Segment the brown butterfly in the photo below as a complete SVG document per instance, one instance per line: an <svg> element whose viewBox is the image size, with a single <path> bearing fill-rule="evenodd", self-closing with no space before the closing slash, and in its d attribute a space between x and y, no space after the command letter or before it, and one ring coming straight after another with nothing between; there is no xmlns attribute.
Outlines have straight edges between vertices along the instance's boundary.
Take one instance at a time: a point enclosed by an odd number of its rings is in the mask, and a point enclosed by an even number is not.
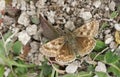
<svg viewBox="0 0 120 77"><path fill-rule="evenodd" d="M96 44L96 42L94 38L94 35L95 37L98 32L99 26L99 25L98 21L94 20L90 22L83 25L75 30L71 33L66 34L68 35L62 36L49 42L45 44L40 47L40 52L44 55L48 57L55 57L55 59L58 63L63 64L65 64L73 61L77 58L75 57L79 55L81 56L85 56L85 55L90 53L94 48Z"/></svg>

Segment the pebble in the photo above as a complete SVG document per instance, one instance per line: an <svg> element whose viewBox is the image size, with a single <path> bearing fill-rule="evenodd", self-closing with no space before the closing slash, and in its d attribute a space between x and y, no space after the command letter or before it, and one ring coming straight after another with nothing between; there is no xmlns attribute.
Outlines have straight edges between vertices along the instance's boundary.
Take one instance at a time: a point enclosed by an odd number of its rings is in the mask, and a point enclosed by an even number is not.
<svg viewBox="0 0 120 77"><path fill-rule="evenodd" d="M107 70L105 64L101 62L98 62L98 64L95 69L95 71L100 72L105 72L105 74Z"/></svg>
<svg viewBox="0 0 120 77"><path fill-rule="evenodd" d="M25 26L28 26L30 21L29 17L26 12L22 12L22 13L18 19L18 23Z"/></svg>
<svg viewBox="0 0 120 77"><path fill-rule="evenodd" d="M6 68L4 74L5 77L9 77L8 76L11 71L9 68Z"/></svg>
<svg viewBox="0 0 120 77"><path fill-rule="evenodd" d="M120 31L120 24L115 24L114 27L117 31Z"/></svg>
<svg viewBox="0 0 120 77"><path fill-rule="evenodd" d="M51 23L55 23L54 15L55 17L55 11L49 11L51 12L47 12L47 15L48 19Z"/></svg>
<svg viewBox="0 0 120 77"><path fill-rule="evenodd" d="M106 34L106 35L110 33L112 31L109 29L107 30L106 31L105 29L104 34Z"/></svg>
<svg viewBox="0 0 120 77"><path fill-rule="evenodd" d="M117 46L115 42L113 41L112 41L109 46L111 49L115 49Z"/></svg>
<svg viewBox="0 0 120 77"><path fill-rule="evenodd" d="M67 73L75 73L76 72L79 65L79 63L78 62L74 62L70 64L65 68L67 69L65 69Z"/></svg>
<svg viewBox="0 0 120 77"><path fill-rule="evenodd" d="M34 41L30 43L31 48L35 50L39 49L39 46L37 42Z"/></svg>
<svg viewBox="0 0 120 77"><path fill-rule="evenodd" d="M37 31L37 26L35 25L29 25L26 29L27 33L30 35L35 35Z"/></svg>
<svg viewBox="0 0 120 77"><path fill-rule="evenodd" d="M105 44L109 44L114 40L113 36L110 37L105 39Z"/></svg>
<svg viewBox="0 0 120 77"><path fill-rule="evenodd" d="M27 41L30 41L30 37L31 38L25 30L21 31L23 32L18 33L18 37L19 41L21 41L23 45L25 45L29 42Z"/></svg>
<svg viewBox="0 0 120 77"><path fill-rule="evenodd" d="M81 12L80 14L80 18L81 16L85 21L90 19L91 17L92 19L92 15L91 12Z"/></svg>
<svg viewBox="0 0 120 77"><path fill-rule="evenodd" d="M65 25L65 29L66 28L72 31L73 30L75 29L75 26L73 22L71 21L67 21Z"/></svg>
<svg viewBox="0 0 120 77"><path fill-rule="evenodd" d="M98 0L94 2L93 1L93 5L97 8L100 7L101 3L101 2L102 1Z"/></svg>
<svg viewBox="0 0 120 77"><path fill-rule="evenodd" d="M5 0L0 0L0 11L4 10L5 8Z"/></svg>
<svg viewBox="0 0 120 77"><path fill-rule="evenodd" d="M112 1L109 3L109 7L111 11L115 11L115 7L116 5L114 1Z"/></svg>

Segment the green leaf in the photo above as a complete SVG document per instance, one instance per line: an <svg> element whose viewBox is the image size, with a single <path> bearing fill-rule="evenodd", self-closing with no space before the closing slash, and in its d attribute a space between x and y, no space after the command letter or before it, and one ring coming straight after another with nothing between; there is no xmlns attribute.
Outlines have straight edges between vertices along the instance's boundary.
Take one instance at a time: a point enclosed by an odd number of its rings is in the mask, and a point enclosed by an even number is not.
<svg viewBox="0 0 120 77"><path fill-rule="evenodd" d="M107 63L116 63L119 59L119 57L117 55L110 51L107 51L104 57L104 61Z"/></svg>
<svg viewBox="0 0 120 77"><path fill-rule="evenodd" d="M7 50L6 54L8 54L11 49L12 49L13 43L14 42L9 41L11 42L8 42L6 46Z"/></svg>
<svg viewBox="0 0 120 77"><path fill-rule="evenodd" d="M46 63L48 62L44 62L42 65L42 69L43 73L44 76L48 76L51 75L52 71L52 67L51 66Z"/></svg>
<svg viewBox="0 0 120 77"><path fill-rule="evenodd" d="M0 40L0 53L1 55L5 55L5 53L4 44L2 40Z"/></svg>
<svg viewBox="0 0 120 77"><path fill-rule="evenodd" d="M9 31L3 35L4 40L8 40L6 39L12 35L12 33L13 32Z"/></svg>
<svg viewBox="0 0 120 77"><path fill-rule="evenodd" d="M115 18L118 16L118 12L117 11L113 11L110 16L110 18L114 19Z"/></svg>
<svg viewBox="0 0 120 77"><path fill-rule="evenodd" d="M77 77L77 74L67 74L62 77Z"/></svg>
<svg viewBox="0 0 120 77"><path fill-rule="evenodd" d="M106 47L105 43L100 40L98 40L96 41L96 45L94 49L94 50L99 52L103 50L105 47L106 49Z"/></svg>
<svg viewBox="0 0 120 77"><path fill-rule="evenodd" d="M55 71L53 68L52 71L51 77L54 77L56 72Z"/></svg>
<svg viewBox="0 0 120 77"><path fill-rule="evenodd" d="M120 75L120 63L118 61L118 64L114 65L113 64L109 66L111 67L108 68L108 73L112 73L116 76L114 77L119 77Z"/></svg>
<svg viewBox="0 0 120 77"><path fill-rule="evenodd" d="M5 69L4 70L4 66L0 65L0 77L3 77Z"/></svg>
<svg viewBox="0 0 120 77"><path fill-rule="evenodd" d="M35 65L31 64L27 65L29 64L26 64L18 63L12 59L8 58L1 54L0 53L0 58L2 58L5 64L9 66L13 66L22 67L35 67Z"/></svg>
<svg viewBox="0 0 120 77"><path fill-rule="evenodd" d="M17 67L15 70L16 74L19 75L27 73L28 69L25 67Z"/></svg>
<svg viewBox="0 0 120 77"><path fill-rule="evenodd" d="M32 23L37 24L41 23L40 22L39 18L36 16L32 16L31 19Z"/></svg>
<svg viewBox="0 0 120 77"><path fill-rule="evenodd" d="M103 29L107 27L108 26L110 26L106 23L108 22L104 22L101 27L101 29Z"/></svg>
<svg viewBox="0 0 120 77"><path fill-rule="evenodd" d="M82 71L78 73L77 77L92 77L92 73L90 72L86 72Z"/></svg>
<svg viewBox="0 0 120 77"><path fill-rule="evenodd" d="M87 67L87 71L94 71L95 67L91 64L88 66Z"/></svg>
<svg viewBox="0 0 120 77"><path fill-rule="evenodd" d="M108 77L106 73L104 72L96 72L96 75L99 77Z"/></svg>
<svg viewBox="0 0 120 77"><path fill-rule="evenodd" d="M14 53L18 55L18 53L19 55L22 48L22 43L20 41L16 41L13 46L13 49Z"/></svg>

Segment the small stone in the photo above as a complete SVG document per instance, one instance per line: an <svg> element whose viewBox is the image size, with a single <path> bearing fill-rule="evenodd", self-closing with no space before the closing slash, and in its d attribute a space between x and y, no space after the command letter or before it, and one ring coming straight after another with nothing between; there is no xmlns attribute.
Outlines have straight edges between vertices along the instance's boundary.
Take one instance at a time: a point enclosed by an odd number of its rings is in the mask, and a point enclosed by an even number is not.
<svg viewBox="0 0 120 77"><path fill-rule="evenodd" d="M113 40L110 44L110 48L113 49L115 49L117 46L115 42Z"/></svg>
<svg viewBox="0 0 120 77"><path fill-rule="evenodd" d="M26 29L27 33L30 35L35 35L37 31L37 26L35 25L29 25Z"/></svg>
<svg viewBox="0 0 120 77"><path fill-rule="evenodd" d="M30 43L31 48L35 50L38 50L39 48L39 44L38 43L33 41L33 42Z"/></svg>
<svg viewBox="0 0 120 77"><path fill-rule="evenodd" d="M40 8L44 8L45 2L48 0L38 0L36 3L36 7Z"/></svg>
<svg viewBox="0 0 120 77"><path fill-rule="evenodd" d="M66 25L65 23L65 28L66 28L72 31L73 30L75 29L75 26L73 22L71 21L67 21Z"/></svg>
<svg viewBox="0 0 120 77"><path fill-rule="evenodd" d="M110 2L109 7L111 11L115 11L115 7L116 5L114 1L111 1L111 4Z"/></svg>
<svg viewBox="0 0 120 77"><path fill-rule="evenodd" d="M74 1L70 4L74 7L78 4L77 1Z"/></svg>
<svg viewBox="0 0 120 77"><path fill-rule="evenodd" d="M20 42L21 41L23 45L26 45L28 42L28 40L29 42L31 37L27 34L28 33L24 30L18 34L18 38Z"/></svg>
<svg viewBox="0 0 120 77"><path fill-rule="evenodd" d="M29 18L29 17L26 12L22 12L22 13L18 19L18 23L25 26L28 26L30 21Z"/></svg>
<svg viewBox="0 0 120 77"><path fill-rule="evenodd" d="M4 10L5 8L5 0L0 0L0 11Z"/></svg>
<svg viewBox="0 0 120 77"><path fill-rule="evenodd" d="M39 53L38 58L39 61L44 61L45 60L43 54Z"/></svg>
<svg viewBox="0 0 120 77"><path fill-rule="evenodd" d="M20 9L25 11L27 8L27 4L25 0L21 0L20 3L21 7L20 5Z"/></svg>
<svg viewBox="0 0 120 77"><path fill-rule="evenodd" d="M120 31L120 24L115 24L114 27L117 31Z"/></svg>
<svg viewBox="0 0 120 77"><path fill-rule="evenodd" d="M70 11L70 7L66 7L66 12L69 13Z"/></svg>
<svg viewBox="0 0 120 77"><path fill-rule="evenodd" d="M110 37L105 39L105 44L110 44L114 39L112 36Z"/></svg>
<svg viewBox="0 0 120 77"><path fill-rule="evenodd" d="M80 18L81 17L85 20L90 20L88 19L92 18L92 14L89 12L81 12L80 14Z"/></svg>
<svg viewBox="0 0 120 77"><path fill-rule="evenodd" d="M78 62L74 62L70 64L65 68L67 69L65 69L67 73L75 73L79 65L79 63Z"/></svg>
<svg viewBox="0 0 120 77"><path fill-rule="evenodd" d="M9 68L6 68L4 74L5 77L9 77L8 76L11 71Z"/></svg>
<svg viewBox="0 0 120 77"><path fill-rule="evenodd" d="M105 74L107 70L105 64L101 62L98 62L98 64L95 69L95 71L100 72L105 72Z"/></svg>
<svg viewBox="0 0 120 77"><path fill-rule="evenodd" d="M30 18L32 22L32 23L37 24L41 23L40 22L39 18L35 15L32 15Z"/></svg>
<svg viewBox="0 0 120 77"><path fill-rule="evenodd" d="M55 23L54 17L55 15L55 11L49 11L51 12L47 12L47 15L48 19L51 23Z"/></svg>
<svg viewBox="0 0 120 77"><path fill-rule="evenodd" d="M109 29L104 31L105 34L108 34L112 31Z"/></svg>
<svg viewBox="0 0 120 77"><path fill-rule="evenodd" d="M93 5L97 8L101 5L101 1L99 0L95 1L94 0Z"/></svg>
<svg viewBox="0 0 120 77"><path fill-rule="evenodd" d="M6 16L4 16L4 21L2 22L6 25L13 25L11 24L16 22L15 21L12 17Z"/></svg>

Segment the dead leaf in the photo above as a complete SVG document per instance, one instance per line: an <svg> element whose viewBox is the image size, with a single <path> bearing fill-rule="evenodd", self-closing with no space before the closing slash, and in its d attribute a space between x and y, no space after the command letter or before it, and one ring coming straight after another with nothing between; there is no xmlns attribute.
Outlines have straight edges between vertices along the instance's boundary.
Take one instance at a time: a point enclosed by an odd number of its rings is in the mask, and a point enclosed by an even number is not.
<svg viewBox="0 0 120 77"><path fill-rule="evenodd" d="M25 60L25 59L30 51L30 46L28 44L24 46L23 49L23 53L19 55L19 58L23 60Z"/></svg>

